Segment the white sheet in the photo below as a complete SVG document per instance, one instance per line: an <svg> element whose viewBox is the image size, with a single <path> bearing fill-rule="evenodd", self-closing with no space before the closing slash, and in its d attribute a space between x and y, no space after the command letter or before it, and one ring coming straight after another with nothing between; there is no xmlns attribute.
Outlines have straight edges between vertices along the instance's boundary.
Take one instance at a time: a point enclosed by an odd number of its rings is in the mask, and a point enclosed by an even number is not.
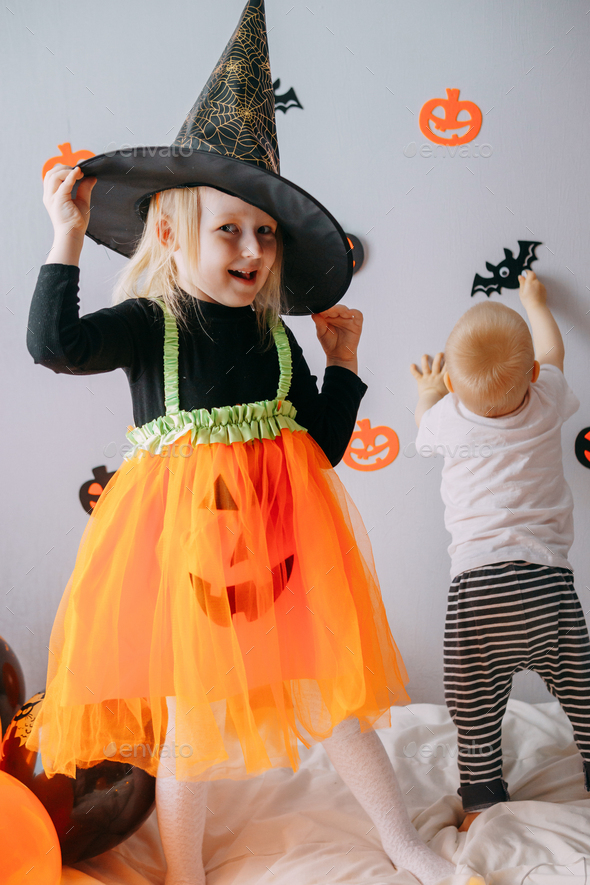
<svg viewBox="0 0 590 885"><path fill-rule="evenodd" d="M445 885L466 885L472 872L482 873L488 885L590 885L590 799L584 788L581 758L573 741L571 727L558 702L533 705L510 699L504 725L504 773L513 800L482 812L466 834L456 831L462 817L456 763L456 735L445 706L421 704L392 709L392 728L377 731L396 769L415 827L434 850L459 865L460 875L445 880ZM321 744L302 752L303 765L295 775L288 769L277 769L250 781L219 780L210 784L204 851L207 885L360 885L416 885L417 880L405 870L395 870L383 850L370 821L334 771ZM117 848L73 868L64 868L62 885L163 885L165 867L155 811L137 833Z"/></svg>

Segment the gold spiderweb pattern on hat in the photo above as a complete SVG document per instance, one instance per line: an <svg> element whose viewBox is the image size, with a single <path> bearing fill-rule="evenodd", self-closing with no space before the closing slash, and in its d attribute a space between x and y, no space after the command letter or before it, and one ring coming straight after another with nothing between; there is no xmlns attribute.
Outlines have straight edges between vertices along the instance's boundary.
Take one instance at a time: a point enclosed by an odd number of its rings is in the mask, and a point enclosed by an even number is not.
<svg viewBox="0 0 590 885"><path fill-rule="evenodd" d="M263 0L253 0L247 6L221 57L175 139L174 146L214 152L256 164L279 174L279 153L276 135L274 95L269 60Z"/></svg>

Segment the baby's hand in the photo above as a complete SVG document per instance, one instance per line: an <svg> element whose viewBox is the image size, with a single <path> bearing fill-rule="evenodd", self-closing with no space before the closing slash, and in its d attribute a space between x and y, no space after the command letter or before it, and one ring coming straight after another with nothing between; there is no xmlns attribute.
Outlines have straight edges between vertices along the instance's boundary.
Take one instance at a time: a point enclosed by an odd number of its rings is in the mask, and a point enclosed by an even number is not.
<svg viewBox="0 0 590 885"><path fill-rule="evenodd" d="M435 391L441 398L448 393L443 377L445 372L443 365L444 353L440 352L435 355L432 361L432 366L430 366L430 355L424 354L421 361L422 369L421 372L415 364L411 365L410 369L417 382L418 390L420 396L427 391Z"/></svg>
<svg viewBox="0 0 590 885"><path fill-rule="evenodd" d="M519 291L520 299L525 309L530 306L545 305L547 301L547 295L545 286L540 281L532 270L526 270L526 278L521 274L518 278L520 286Z"/></svg>
<svg viewBox="0 0 590 885"><path fill-rule="evenodd" d="M363 316L359 310L346 308L346 305L338 304L328 310L312 315L312 318L316 325L317 336L327 356L327 366L339 365L357 372L357 349L362 330Z"/></svg>
<svg viewBox="0 0 590 885"><path fill-rule="evenodd" d="M45 174L43 202L50 216L56 235L77 236L84 237L89 221L91 192L97 180L96 176L85 178L82 170L78 167L72 168L58 163ZM76 182L80 180L75 199L72 199L72 190Z"/></svg>

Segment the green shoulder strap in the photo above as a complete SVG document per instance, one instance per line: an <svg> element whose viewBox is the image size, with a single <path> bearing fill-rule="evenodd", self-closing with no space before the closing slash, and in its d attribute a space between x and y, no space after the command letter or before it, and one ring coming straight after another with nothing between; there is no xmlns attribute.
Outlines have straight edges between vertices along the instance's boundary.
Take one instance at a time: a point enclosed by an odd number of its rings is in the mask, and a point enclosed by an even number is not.
<svg viewBox="0 0 590 885"><path fill-rule="evenodd" d="M163 310L165 327L163 360L164 370L164 387L166 416L178 415L180 411L179 394L178 363L179 346L178 339L178 327L174 316L169 310L162 299L155 299ZM280 374L277 396L278 400L285 400L288 395L292 378L292 360L289 342L284 326L280 320L271 330L277 350Z"/></svg>

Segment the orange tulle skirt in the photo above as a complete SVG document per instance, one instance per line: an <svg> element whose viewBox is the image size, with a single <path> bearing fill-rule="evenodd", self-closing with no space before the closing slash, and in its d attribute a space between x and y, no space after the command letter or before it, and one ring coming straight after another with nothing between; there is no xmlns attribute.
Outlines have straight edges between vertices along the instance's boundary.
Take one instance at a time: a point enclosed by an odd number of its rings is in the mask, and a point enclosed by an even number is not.
<svg viewBox="0 0 590 885"><path fill-rule="evenodd" d="M190 446L188 434L156 456L142 451L120 467L103 491L85 528L74 568L58 610L51 635L46 695L26 746L40 752L46 773L74 776L76 767L89 767L106 758L133 764L155 776L169 724L166 697L175 697L175 775L182 781L253 777L273 767L299 768L298 739L308 746L329 736L336 723L349 716L359 717L362 730L390 726L390 705L407 703L405 667L391 634L374 569L370 544L359 515L321 449L306 432L283 431L276 440Z"/></svg>

